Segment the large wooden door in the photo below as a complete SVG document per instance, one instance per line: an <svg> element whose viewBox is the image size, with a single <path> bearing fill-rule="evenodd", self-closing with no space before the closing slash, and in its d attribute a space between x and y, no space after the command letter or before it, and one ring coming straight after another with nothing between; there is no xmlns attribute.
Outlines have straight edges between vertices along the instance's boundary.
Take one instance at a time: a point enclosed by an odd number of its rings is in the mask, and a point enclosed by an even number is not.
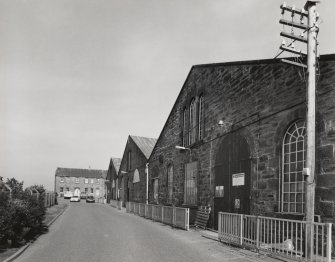
<svg viewBox="0 0 335 262"><path fill-rule="evenodd" d="M215 215L214 223L216 230L218 226L218 211L227 212L249 214L250 212L250 180L251 162L249 146L245 138L238 133L228 134L222 142L215 156L215 164L214 168L215 180L214 207L214 217Z"/></svg>

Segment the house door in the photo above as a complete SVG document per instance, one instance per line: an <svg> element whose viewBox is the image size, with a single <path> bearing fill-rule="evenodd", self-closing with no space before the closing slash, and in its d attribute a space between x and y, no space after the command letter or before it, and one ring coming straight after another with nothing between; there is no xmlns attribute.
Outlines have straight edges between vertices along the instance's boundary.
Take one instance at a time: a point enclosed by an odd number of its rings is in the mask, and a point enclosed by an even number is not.
<svg viewBox="0 0 335 262"><path fill-rule="evenodd" d="M251 162L249 146L246 140L238 133L233 133L225 137L218 150L215 157L215 164L214 168L215 180L214 205L214 221L215 229L218 229L218 211L245 214L250 214L250 180Z"/></svg>
<svg viewBox="0 0 335 262"><path fill-rule="evenodd" d="M79 188L75 188L74 193L73 195L76 196L80 196L81 194L81 192Z"/></svg>

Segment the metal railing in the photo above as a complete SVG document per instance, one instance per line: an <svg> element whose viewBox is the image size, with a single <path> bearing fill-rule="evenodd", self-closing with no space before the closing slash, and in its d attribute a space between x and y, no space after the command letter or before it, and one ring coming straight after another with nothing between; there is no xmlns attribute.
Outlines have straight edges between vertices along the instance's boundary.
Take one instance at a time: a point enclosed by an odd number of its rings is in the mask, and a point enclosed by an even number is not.
<svg viewBox="0 0 335 262"><path fill-rule="evenodd" d="M248 215L219 212L218 236L220 241L247 247L255 248L258 250L275 255L287 257L302 261L331 261L332 231L332 223L322 223L301 221ZM306 237L309 233L313 236L312 243L313 250L307 250L307 244Z"/></svg>
<svg viewBox="0 0 335 262"><path fill-rule="evenodd" d="M140 216L159 222L187 230L189 230L189 208L172 207L169 206L155 205L140 203L130 202L126 202L126 209L128 213L133 213Z"/></svg>

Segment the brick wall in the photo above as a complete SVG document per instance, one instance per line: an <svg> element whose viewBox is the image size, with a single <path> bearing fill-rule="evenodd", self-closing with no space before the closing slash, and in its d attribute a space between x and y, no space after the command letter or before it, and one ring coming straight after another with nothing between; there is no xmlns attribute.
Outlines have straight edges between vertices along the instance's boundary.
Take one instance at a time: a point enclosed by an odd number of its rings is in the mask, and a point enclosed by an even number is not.
<svg viewBox="0 0 335 262"><path fill-rule="evenodd" d="M174 167L174 180L173 184L174 198L173 205L182 206L184 202L184 164L193 161L198 161L198 188L197 197L198 205L213 205L213 199L215 187L215 179L214 170L216 155L221 144L229 132L239 132L246 140L250 148L251 167L250 210L251 214L274 215L281 216L280 209L280 181L282 144L284 135L290 124L295 120L305 118L306 112L306 74L299 68L280 63L276 60L263 60L247 62L194 66L189 74L161 133L150 159L149 172L151 179L155 169L159 176L159 202L166 205L167 187L167 166L172 163ZM320 64L320 74L317 86L317 129L316 212L326 219L333 217L335 196L335 158L334 154L335 136L335 55L322 57ZM196 98L203 94L205 99L205 131L204 138L191 146L192 151L176 150L174 146L182 144L182 109L189 104L192 98ZM220 120L233 124L221 129L217 124ZM152 200L152 187L149 187L149 195Z"/></svg>

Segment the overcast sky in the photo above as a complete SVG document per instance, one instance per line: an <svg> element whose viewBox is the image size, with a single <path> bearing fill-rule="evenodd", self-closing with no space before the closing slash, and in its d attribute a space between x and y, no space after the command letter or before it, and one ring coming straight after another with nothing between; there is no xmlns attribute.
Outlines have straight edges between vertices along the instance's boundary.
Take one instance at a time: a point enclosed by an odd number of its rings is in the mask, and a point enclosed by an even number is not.
<svg viewBox="0 0 335 262"><path fill-rule="evenodd" d="M197 64L271 58L275 56L282 40L279 35L282 28L277 21L281 18L279 6L283 1L273 0L103 0L0 0L0 175L6 178L15 177L26 185L41 184L53 190L56 167L107 169L111 157L122 157L128 134L157 138L160 133L192 65ZM322 20L319 37L321 54L335 53L334 14L335 0L323 0L318 9ZM302 8L305 1L291 0L286 3Z"/></svg>

